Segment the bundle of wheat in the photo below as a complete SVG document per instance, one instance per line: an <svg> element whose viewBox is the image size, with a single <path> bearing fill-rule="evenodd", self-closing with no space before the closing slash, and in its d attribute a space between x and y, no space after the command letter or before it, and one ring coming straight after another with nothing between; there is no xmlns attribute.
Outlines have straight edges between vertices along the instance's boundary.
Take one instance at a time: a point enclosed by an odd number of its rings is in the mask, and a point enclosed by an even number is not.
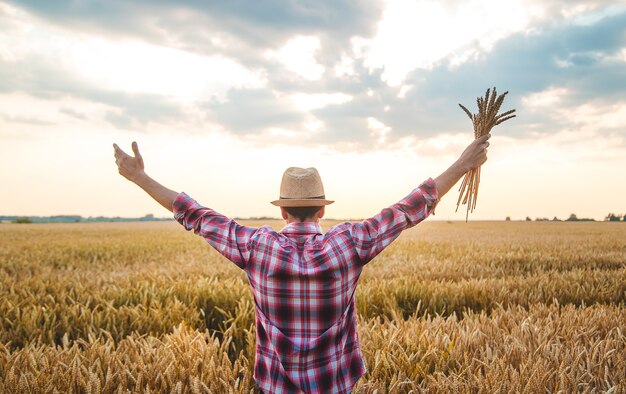
<svg viewBox="0 0 626 394"><path fill-rule="evenodd" d="M515 109L510 110L498 115L498 112L508 91L498 96L495 86L492 90L488 88L484 97L477 97L478 114L472 114L466 107L459 103L459 105L472 121L476 139L489 133L493 127L502 123L516 116L514 115ZM472 212L476 206L478 187L480 180L480 166L466 173L462 182L456 210L461 204L467 204L466 222L470 211Z"/></svg>

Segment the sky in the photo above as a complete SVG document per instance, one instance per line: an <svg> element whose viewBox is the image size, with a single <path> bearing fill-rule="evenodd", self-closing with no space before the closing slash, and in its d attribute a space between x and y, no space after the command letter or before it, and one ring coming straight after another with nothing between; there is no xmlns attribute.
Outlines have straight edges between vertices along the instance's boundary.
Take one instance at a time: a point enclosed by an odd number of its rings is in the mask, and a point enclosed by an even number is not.
<svg viewBox="0 0 626 394"><path fill-rule="evenodd" d="M112 143L131 153L130 143L137 140L149 175L171 189L188 194L202 204L231 217L280 216L277 208L268 203L277 198L282 173L288 166L317 167L322 177L327 198L337 201L325 210L328 218L365 218L398 201L429 177L434 178L450 166L474 137L470 121L457 105L461 102L476 113L475 99L491 86L509 92L502 109L516 109L517 117L493 129L487 163L482 167L480 190L472 220L496 220L577 215L601 220L609 212L626 213L626 1L542 0L474 0L466 1L400 0L230 1L226 2L121 0L0 1L0 215L4 215L165 216L172 215L116 171ZM464 206L455 212L459 184L440 200L433 220L465 220Z"/></svg>

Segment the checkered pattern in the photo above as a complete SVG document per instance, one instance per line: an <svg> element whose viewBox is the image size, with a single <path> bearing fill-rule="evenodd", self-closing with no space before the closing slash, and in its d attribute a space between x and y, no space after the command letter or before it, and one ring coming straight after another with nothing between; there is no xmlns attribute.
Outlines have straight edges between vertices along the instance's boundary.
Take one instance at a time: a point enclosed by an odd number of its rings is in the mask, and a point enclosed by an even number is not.
<svg viewBox="0 0 626 394"><path fill-rule="evenodd" d="M377 255L406 229L415 225L430 215L439 199L434 181L429 178L402 200L361 223L342 223L333 227L324 235L318 223L308 222L290 223L277 233L268 226L257 228L243 226L211 209L202 206L184 193L180 193L173 204L174 216L185 228L201 236L220 253L245 271L254 294L256 322L256 353L254 377L260 388L266 393L349 393L358 379L366 370L358 341L355 296L355 289L363 266Z"/></svg>

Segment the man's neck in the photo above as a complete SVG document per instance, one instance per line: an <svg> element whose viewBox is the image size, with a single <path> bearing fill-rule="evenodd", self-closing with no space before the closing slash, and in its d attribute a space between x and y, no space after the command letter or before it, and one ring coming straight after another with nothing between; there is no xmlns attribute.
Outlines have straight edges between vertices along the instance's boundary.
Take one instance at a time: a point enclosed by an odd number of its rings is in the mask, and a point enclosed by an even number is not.
<svg viewBox="0 0 626 394"><path fill-rule="evenodd" d="M299 223L308 223L319 224L319 218L317 219L306 219L303 221L299 220L294 218L295 219L287 219L285 220L286 224Z"/></svg>

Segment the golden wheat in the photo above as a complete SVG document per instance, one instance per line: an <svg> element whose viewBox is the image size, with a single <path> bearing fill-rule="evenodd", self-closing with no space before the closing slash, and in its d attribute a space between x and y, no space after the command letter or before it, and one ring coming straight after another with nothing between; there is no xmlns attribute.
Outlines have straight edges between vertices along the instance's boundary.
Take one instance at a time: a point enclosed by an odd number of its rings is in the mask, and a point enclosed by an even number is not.
<svg viewBox="0 0 626 394"><path fill-rule="evenodd" d="M520 307L494 310L489 316L485 312L464 314L463 318L432 316L406 320L398 316L381 319L359 320L359 333L369 372L357 385L355 393L425 391L448 392L536 392L575 391L585 387L600 390L625 390L623 379L626 374L626 337L623 329L626 325L626 309L618 306L597 305L585 308L538 304L526 309ZM133 334L115 345L112 340L81 339L60 347L48 345L32 345L12 351L0 344L0 367L3 372L2 392L38 392L49 386L63 392L108 392L114 388L139 392L224 392L247 393L257 390L251 380L253 355L241 350L231 362L228 341L221 341L213 334L192 329L181 323L170 333L158 338ZM32 357L46 362L48 367L37 367L28 360Z"/></svg>
<svg viewBox="0 0 626 394"><path fill-rule="evenodd" d="M545 392L600 391L625 392L623 378L626 374L626 225L605 223L470 223L466 225L428 222L409 230L364 269L357 292L358 327L368 372L359 382L354 393L465 392ZM0 226L0 392L113 392L258 393L252 377L255 341L253 300L244 273L211 249L203 240L181 230L176 223L134 224Z"/></svg>

